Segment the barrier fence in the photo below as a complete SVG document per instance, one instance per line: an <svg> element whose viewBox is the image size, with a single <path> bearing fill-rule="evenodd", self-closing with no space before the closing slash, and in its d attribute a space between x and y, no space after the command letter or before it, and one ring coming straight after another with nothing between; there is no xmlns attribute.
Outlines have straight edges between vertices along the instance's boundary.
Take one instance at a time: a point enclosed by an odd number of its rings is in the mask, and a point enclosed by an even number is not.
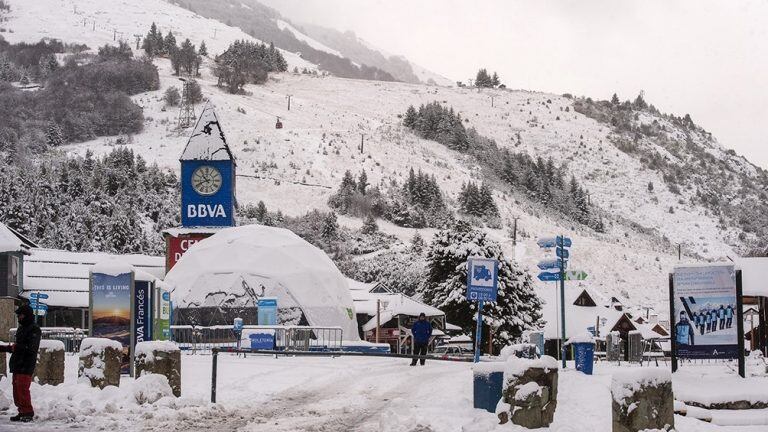
<svg viewBox="0 0 768 432"><path fill-rule="evenodd" d="M296 351L332 351L341 349L343 337L343 330L339 327L291 326L261 326L245 325L242 330L243 334L267 332L275 335L275 350ZM209 326L205 327L195 326L173 325L171 329L172 340L176 342L184 352L195 353L211 353L213 349L238 348L238 338L231 326ZM243 337L244 348L250 348L247 338Z"/></svg>
<svg viewBox="0 0 768 432"><path fill-rule="evenodd" d="M66 327L41 327L41 338L48 340L58 340L64 343L66 353L71 353L79 352L81 341L89 336L89 330L85 329ZM11 341L15 340L17 328L12 328L9 333Z"/></svg>

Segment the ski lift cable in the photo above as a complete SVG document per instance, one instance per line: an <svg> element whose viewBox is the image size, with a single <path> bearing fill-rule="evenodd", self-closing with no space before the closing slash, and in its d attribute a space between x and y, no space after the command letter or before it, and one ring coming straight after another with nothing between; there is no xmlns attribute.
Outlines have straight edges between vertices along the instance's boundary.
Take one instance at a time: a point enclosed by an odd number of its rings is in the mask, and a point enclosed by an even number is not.
<svg viewBox="0 0 768 432"><path fill-rule="evenodd" d="M298 181L286 180L273 177L265 176L261 176L249 174L236 174L237 177L241 177L257 179L262 180L270 180L294 184L311 187L318 187L328 189L334 189L330 186L324 185L304 182Z"/></svg>

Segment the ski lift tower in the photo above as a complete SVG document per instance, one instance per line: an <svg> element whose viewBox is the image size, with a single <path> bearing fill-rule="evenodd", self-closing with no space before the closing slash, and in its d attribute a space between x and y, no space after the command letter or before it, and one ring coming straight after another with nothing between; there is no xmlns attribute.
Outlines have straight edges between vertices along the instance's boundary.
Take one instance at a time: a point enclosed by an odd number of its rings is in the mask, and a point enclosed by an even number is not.
<svg viewBox="0 0 768 432"><path fill-rule="evenodd" d="M179 80L183 82L182 96L180 103L180 108L178 122L178 129L184 129L192 126L196 118L196 115L194 109L194 105L190 99L190 79L188 78L180 77Z"/></svg>

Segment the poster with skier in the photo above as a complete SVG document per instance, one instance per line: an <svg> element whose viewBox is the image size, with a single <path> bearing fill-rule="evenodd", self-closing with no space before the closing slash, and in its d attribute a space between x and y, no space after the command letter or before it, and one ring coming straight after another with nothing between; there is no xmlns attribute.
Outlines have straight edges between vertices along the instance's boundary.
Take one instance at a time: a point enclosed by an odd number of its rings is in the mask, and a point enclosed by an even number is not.
<svg viewBox="0 0 768 432"><path fill-rule="evenodd" d="M672 334L674 341L673 348L678 358L717 359L739 358L739 342L738 309L741 303L737 293L736 270L732 264L717 264L704 266L683 266L674 268L672 294Z"/></svg>

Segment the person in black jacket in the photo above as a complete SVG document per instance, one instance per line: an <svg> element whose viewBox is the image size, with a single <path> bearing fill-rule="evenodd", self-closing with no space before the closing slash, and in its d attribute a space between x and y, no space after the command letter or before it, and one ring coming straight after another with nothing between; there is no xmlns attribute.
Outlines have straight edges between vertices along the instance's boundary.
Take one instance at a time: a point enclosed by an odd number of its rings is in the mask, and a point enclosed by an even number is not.
<svg viewBox="0 0 768 432"><path fill-rule="evenodd" d="M12 352L8 367L13 375L12 381L14 402L18 410L18 414L10 418L11 421L31 422L34 417L34 412L29 391L36 365L41 336L41 331L34 321L34 314L32 308L28 305L22 305L16 311L19 324L16 334L15 344L0 347L1 352Z"/></svg>

